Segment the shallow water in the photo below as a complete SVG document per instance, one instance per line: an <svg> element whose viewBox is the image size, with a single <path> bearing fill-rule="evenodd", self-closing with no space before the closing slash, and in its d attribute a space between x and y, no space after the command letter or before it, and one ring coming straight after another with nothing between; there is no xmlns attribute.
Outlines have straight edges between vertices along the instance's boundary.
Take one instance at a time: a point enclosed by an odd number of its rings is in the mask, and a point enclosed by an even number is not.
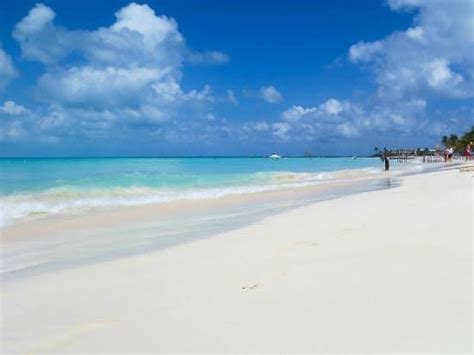
<svg viewBox="0 0 474 355"><path fill-rule="evenodd" d="M0 226L28 216L78 212L96 207L108 207L162 203L182 199L195 200L219 198L223 196L283 189L318 184L330 181L336 181L360 178L381 173L382 165L379 159L369 158L284 158L277 161L263 158L53 158L49 159L0 159ZM402 169L420 169L421 164L409 163L404 165ZM393 164L395 171L401 170L397 164Z"/></svg>
<svg viewBox="0 0 474 355"><path fill-rule="evenodd" d="M388 173L382 171L380 159L319 158L315 159L283 159L277 162L265 159L225 158L188 159L122 159L48 160L3 161L1 180L6 182L1 198L4 219L8 224L4 229L4 241L0 250L1 261L0 276L5 281L38 273L154 251L178 244L214 235L250 224L268 216L293 208L316 202L368 191L398 187L398 177L404 174L422 171L438 167L416 163L392 164L393 170ZM18 224L28 227L12 233ZM181 175L177 182L169 177Z"/></svg>

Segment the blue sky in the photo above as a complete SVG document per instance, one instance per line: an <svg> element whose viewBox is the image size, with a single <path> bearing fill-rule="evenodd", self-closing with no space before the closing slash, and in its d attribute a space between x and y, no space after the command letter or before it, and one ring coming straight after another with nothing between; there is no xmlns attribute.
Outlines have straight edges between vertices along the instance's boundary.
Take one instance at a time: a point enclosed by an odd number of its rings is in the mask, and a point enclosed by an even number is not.
<svg viewBox="0 0 474 355"><path fill-rule="evenodd" d="M461 132L474 124L474 0L272 1L150 1L133 3L126 1L21 1L7 0L0 3L0 156L234 155L265 154L275 150L283 154L302 155L305 150L318 154L369 154L375 147L434 146L444 134Z"/></svg>

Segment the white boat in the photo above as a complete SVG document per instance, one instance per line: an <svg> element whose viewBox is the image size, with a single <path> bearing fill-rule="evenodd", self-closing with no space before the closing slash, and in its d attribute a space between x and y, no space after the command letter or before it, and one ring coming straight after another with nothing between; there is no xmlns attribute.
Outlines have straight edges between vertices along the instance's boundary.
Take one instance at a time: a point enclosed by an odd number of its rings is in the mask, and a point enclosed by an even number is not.
<svg viewBox="0 0 474 355"><path fill-rule="evenodd" d="M267 158L271 159L276 160L281 158L281 156L275 153L273 153Z"/></svg>

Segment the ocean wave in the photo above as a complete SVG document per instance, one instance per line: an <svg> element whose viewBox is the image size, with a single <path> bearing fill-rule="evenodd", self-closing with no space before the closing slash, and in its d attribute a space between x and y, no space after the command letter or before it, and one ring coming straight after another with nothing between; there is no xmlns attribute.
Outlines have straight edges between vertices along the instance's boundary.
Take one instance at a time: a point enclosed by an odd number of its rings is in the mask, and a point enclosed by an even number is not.
<svg viewBox="0 0 474 355"><path fill-rule="evenodd" d="M114 187L108 188L68 186L50 188L42 191L26 193L17 193L0 197L0 225L5 225L15 220L29 216L64 213L73 213L95 208L142 205L158 203L164 203L176 200L192 200L213 199L226 196L279 190L332 182L342 182L352 180L364 179L382 174L381 169L373 168L352 169L312 173L292 172L262 172L254 173L252 178L241 184L227 184L223 182L221 186L169 188L159 188L147 186Z"/></svg>
<svg viewBox="0 0 474 355"><path fill-rule="evenodd" d="M365 178L369 176L381 173L381 169L370 167L369 168L355 169L349 169L311 173L280 172L275 172L269 173L272 179L276 181L281 183L304 182L311 182L334 181L348 179L361 178Z"/></svg>
<svg viewBox="0 0 474 355"><path fill-rule="evenodd" d="M265 191L275 187L271 186L249 186L245 187L235 187L221 188L172 190L141 187L119 188L108 188L98 189L70 187L52 188L41 192L16 194L0 198L1 211L0 216L0 225L4 226L14 220L29 216L64 213L73 213L92 208L143 205L157 203L164 203L176 200L193 200L217 198L228 195Z"/></svg>

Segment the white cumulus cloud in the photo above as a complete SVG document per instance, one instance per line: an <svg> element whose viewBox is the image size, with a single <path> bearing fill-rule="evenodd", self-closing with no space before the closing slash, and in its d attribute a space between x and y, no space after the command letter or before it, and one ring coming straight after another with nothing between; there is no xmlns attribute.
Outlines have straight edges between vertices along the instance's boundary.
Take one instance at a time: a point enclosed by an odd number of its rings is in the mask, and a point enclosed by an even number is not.
<svg viewBox="0 0 474 355"><path fill-rule="evenodd" d="M317 105L311 107L293 106L282 112L280 116L280 121L273 124L273 134L279 139L296 142L335 139L339 137L348 138L360 137L366 134L385 134L389 132L406 133L419 127L419 122L424 117L427 101L419 97L408 101L402 101L389 106L368 100L365 104L331 98Z"/></svg>
<svg viewBox="0 0 474 355"><path fill-rule="evenodd" d="M0 112L13 116L17 116L22 115L29 113L29 110L27 109L23 106L18 104L11 100L9 100L4 102L2 106L0 106Z"/></svg>
<svg viewBox="0 0 474 355"><path fill-rule="evenodd" d="M425 70L427 76L427 80L429 85L434 88L447 87L447 86L454 87L464 80L460 75L455 73L449 68L448 61L445 59L434 59L426 65Z"/></svg>
<svg viewBox="0 0 474 355"><path fill-rule="evenodd" d="M305 108L301 106L297 105L296 105L282 112L281 116L282 120L291 122L295 122L298 121L303 117L309 114L316 112L317 108L313 107L309 108Z"/></svg>
<svg viewBox="0 0 474 355"><path fill-rule="evenodd" d="M273 86L264 86L260 88L260 94L263 99L264 100L269 103L277 103L282 101L283 97L279 91Z"/></svg>
<svg viewBox="0 0 474 355"><path fill-rule="evenodd" d="M424 30L420 27L418 26L416 27L407 29L405 32L408 37L412 39L419 40L423 39L423 34Z"/></svg>
<svg viewBox="0 0 474 355"><path fill-rule="evenodd" d="M4 51L0 42L0 89L2 89L9 82L17 76L17 72L14 66L10 56Z"/></svg>
<svg viewBox="0 0 474 355"><path fill-rule="evenodd" d="M385 38L371 42L358 42L349 48L349 58L353 63L366 62L373 69L378 87L378 94L385 99L393 99L397 100L405 96L416 95L434 95L450 98L468 98L474 96L474 34L474 1L470 0L439 1L434 0L389 0L388 3L393 11L411 11L415 13L413 25L404 31L396 31Z"/></svg>
<svg viewBox="0 0 474 355"><path fill-rule="evenodd" d="M350 47L349 53L349 57L352 62L367 61L372 60L378 53L382 52L383 48L383 43L379 41L371 42L366 43L364 42L360 42Z"/></svg>
<svg viewBox="0 0 474 355"><path fill-rule="evenodd" d="M344 108L343 103L335 99L330 99L323 103L320 107L320 108L330 115L336 115L345 109Z"/></svg>
<svg viewBox="0 0 474 355"><path fill-rule="evenodd" d="M141 98L143 94L142 89L148 85L156 82L166 77L167 71L160 68L150 67L133 67L129 68L113 67L98 68L91 66L82 66L80 67L73 67L57 72L53 72L45 74L40 78L39 83L40 88L51 97L62 102L83 103L95 103L110 104L114 102L119 103L138 97Z"/></svg>
<svg viewBox="0 0 474 355"><path fill-rule="evenodd" d="M158 14L150 6L133 2L115 12L115 20L109 25L87 30L70 30L56 24L56 15L53 9L43 4L37 4L15 26L13 36L20 44L22 56L26 59L44 64L44 70L37 82L37 96L50 106L43 105L33 124L46 135L60 137L75 128L78 134L106 136L106 130L125 129L118 122L135 127L161 124L171 118L187 117L189 112L198 113L207 109L205 105L214 101L211 87L205 84L199 89L184 89L181 83L183 75L182 67L187 60L197 63L221 64L230 60L226 54L218 51L193 51L188 48L175 20L170 17ZM1 65L7 58L0 49L0 85L5 65ZM15 72L10 65L9 75ZM70 61L72 55L76 60Z"/></svg>
<svg viewBox="0 0 474 355"><path fill-rule="evenodd" d="M273 135L281 139L286 140L289 138L289 133L292 128L291 124L290 124L286 122L277 122L272 125L273 133Z"/></svg>

